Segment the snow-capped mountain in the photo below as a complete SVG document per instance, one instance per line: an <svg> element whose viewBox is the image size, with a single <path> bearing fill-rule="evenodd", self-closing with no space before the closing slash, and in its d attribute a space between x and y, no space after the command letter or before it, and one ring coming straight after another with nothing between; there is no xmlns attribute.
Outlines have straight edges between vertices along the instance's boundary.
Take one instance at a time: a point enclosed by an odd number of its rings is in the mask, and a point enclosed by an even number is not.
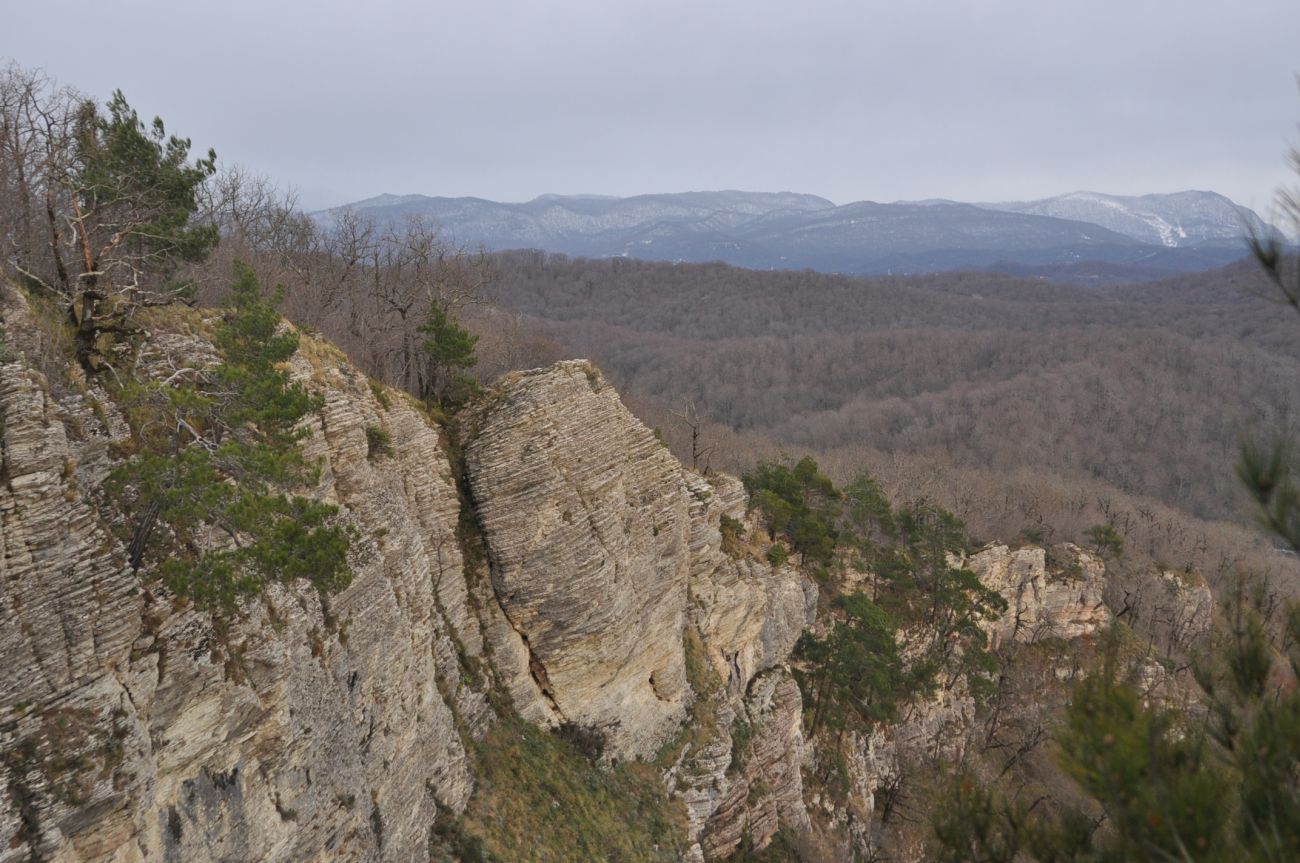
<svg viewBox="0 0 1300 863"><path fill-rule="evenodd" d="M1172 248L1205 245L1237 245L1251 231L1261 235L1268 227L1257 214L1214 192L1195 191L1137 196L1122 196L1080 191L1037 201L980 204L987 208L1089 222L1144 242Z"/></svg>
<svg viewBox="0 0 1300 863"><path fill-rule="evenodd" d="M670 235L690 236L737 229L759 217L775 214L814 212L834 208L833 202L815 196L792 193L755 193L726 191L644 195L625 198L585 195L543 195L525 203L505 203L470 197L460 198L383 195L348 205L348 209L366 212L380 219L397 219L416 213L432 220L461 243L497 249L532 247L572 254L605 256L627 252L623 245L634 246L644 240Z"/></svg>
<svg viewBox="0 0 1300 863"><path fill-rule="evenodd" d="M667 261L720 261L753 268L812 269L855 274L910 273L963 269L993 269L1049 276L1063 273L1076 280L1151 278L1181 271L1209 269L1243 256L1243 225L1265 230L1259 217L1215 193L1202 192L1126 197L1079 193L1039 201L981 205L942 200L888 203L858 202L841 206L811 194L722 191L618 197L545 195L524 203L411 195L383 195L352 204L347 208L390 223L418 214L436 224L455 243L492 250L530 248L588 257L622 256ZM338 210L316 214L324 222Z"/></svg>

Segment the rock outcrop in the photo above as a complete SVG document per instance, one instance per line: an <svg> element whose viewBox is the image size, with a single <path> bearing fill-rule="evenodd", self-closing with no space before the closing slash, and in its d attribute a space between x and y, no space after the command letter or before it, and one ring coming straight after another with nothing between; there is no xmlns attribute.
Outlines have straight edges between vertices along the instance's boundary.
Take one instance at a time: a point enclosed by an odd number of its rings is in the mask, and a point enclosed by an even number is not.
<svg viewBox="0 0 1300 863"><path fill-rule="evenodd" d="M715 811L710 816L701 839L701 848L707 858L722 858L738 849L746 837L754 849L764 849L783 825L798 830L807 829L810 823L804 802L801 769L804 755L803 720L800 692L793 678L783 670L774 670L757 676L743 704L744 746L734 747L720 778L715 778L714 786L719 793Z"/></svg>
<svg viewBox="0 0 1300 863"><path fill-rule="evenodd" d="M1064 561L1053 567L1048 567L1046 550L1034 546L1012 549L1002 544L992 544L971 556L964 564L987 586L999 592L1008 603L1008 609L990 628L993 642L1008 639L1023 642L1035 642L1047 637L1074 638L1093 633L1110 625L1111 613L1102 599L1106 584L1105 567L1101 560L1071 544L1062 545Z"/></svg>
<svg viewBox="0 0 1300 863"><path fill-rule="evenodd" d="M650 755L684 719L688 699L682 642L689 570L689 499L680 465L644 426L627 414L614 391L589 364L568 361L548 370L521 375L500 385L500 393L468 424L472 430L466 446L466 470L491 562L492 582L500 605L528 658L528 678L510 687L527 714L604 729L618 755ZM531 698L517 695L531 682Z"/></svg>
<svg viewBox="0 0 1300 863"><path fill-rule="evenodd" d="M709 836L701 848L713 857L731 852L744 831L762 848L782 823L801 827L808 821L801 794L802 712L798 690L788 672L779 669L816 612L816 588L791 566L774 567L760 554L724 550L721 527L724 516L755 532L746 514L744 489L734 477L702 477L684 470L648 429L628 413L609 384L589 363L574 361L509 377L467 421L466 470L489 555L495 598L509 625L491 629L496 665L524 716L538 722L570 722L603 730L610 754L619 758L651 755L677 733L693 700L702 695L688 686L682 630L689 624L699 633L706 658L726 690L715 715L717 735L686 752L674 775L691 817L690 838ZM732 723L743 722L752 735L753 757L742 770L732 765Z"/></svg>
<svg viewBox="0 0 1300 863"><path fill-rule="evenodd" d="M1032 705L1014 703L1021 693L1004 692L1008 712L1016 715L998 720L980 714L966 678L959 677L925 697L908 703L897 722L878 726L869 734L851 733L844 749L848 793L841 799L819 795L811 802L831 820L844 828L861 854L879 852L879 813L903 787L908 774L921 765L961 764L981 749L1006 744L994 738L1002 727L1015 726L1004 734L1015 739L1021 757L1038 747L1046 736L1034 731L1019 737L1021 724L1044 729L1048 707L1037 703L1048 696L1042 688L1031 694ZM1108 583L1103 561L1070 543L1048 550L1033 545L1014 549L995 542L968 556L950 556L949 563L972 571L985 586L996 591L1007 601L1007 610L997 619L983 624L992 645L1014 650L1049 641L1063 645L1108 630L1114 616L1102 599ZM1059 672L1072 673L1078 669L1058 667L1051 659L1043 659L1044 685L1059 692L1068 682ZM889 849L903 859L921 859L925 850L919 844Z"/></svg>
<svg viewBox="0 0 1300 863"><path fill-rule="evenodd" d="M709 659L732 693L742 692L757 673L785 661L801 634L814 622L817 600L817 587L790 565L773 566L751 547L725 549L721 531L722 518L728 519L750 537L763 533L756 514L746 512L747 495L740 481L726 476L703 477L686 475L691 497L690 577L691 617L704 637Z"/></svg>
<svg viewBox="0 0 1300 863"><path fill-rule="evenodd" d="M681 633L689 617L701 633L711 661L733 693L744 693L754 674L785 660L814 610L816 594L797 571L748 557L737 560L722 550L721 517L744 518L743 486L729 477L706 479L686 472L654 435L622 406L615 391L589 363L573 361L508 378L467 423L466 470L490 558L493 588L513 634L504 650L527 656L527 669L519 662L510 690L530 718L604 729L618 758L650 755L671 736L683 719L691 696L687 686Z"/></svg>
<svg viewBox="0 0 1300 863"><path fill-rule="evenodd" d="M456 646L477 642L476 625L466 611L464 580L455 532L458 503L436 428L398 396L385 408L362 377L321 345L305 343L294 372L326 397L305 449L323 468L316 495L339 505L342 518L358 530L350 560L355 576L350 588L328 599L302 587L274 588L234 619L219 621L185 606L133 573L90 488L78 487L75 454L114 426L111 402L88 408L83 398L54 403L43 380L20 362L0 367L0 425L3 429L0 511L0 599L6 619L0 631L0 741L5 751L0 809L0 860L313 860L420 859L438 805L462 807L472 787L453 703L471 722L482 715L482 696L457 692ZM366 427L386 429L396 456L378 462L367 457ZM173 333L170 350L201 349L193 333Z"/></svg>
<svg viewBox="0 0 1300 863"><path fill-rule="evenodd" d="M473 512L466 515L443 433L415 402L371 383L331 347L305 336L291 372L325 400L302 447L322 471L312 495L339 506L339 519L354 528L351 586L329 597L303 583L273 587L234 616L215 617L172 596L145 573L132 573L122 547L123 521L98 486L119 461L129 433L110 397L82 379L55 387L21 357L0 367L0 861L424 860L433 822L463 809L474 787L467 748L506 703L543 725L569 722L605 730L610 758L649 756L677 737L698 694L688 684L682 633L691 625L722 684L719 779L692 811L692 838L723 854L744 830L767 841L779 824L806 824L799 773L802 727L798 690L783 663L815 609L815 593L796 570L722 550L721 518L745 519L743 491L735 480L688 473L624 407L601 375L585 363L568 363L506 379L467 423L466 467ZM141 348L179 365L212 355L201 314L169 317ZM490 565L465 561L459 524L480 525ZM751 729L743 766L731 767L731 719ZM18 292L0 287L0 321L30 314ZM376 433L391 443L391 452L370 446Z"/></svg>

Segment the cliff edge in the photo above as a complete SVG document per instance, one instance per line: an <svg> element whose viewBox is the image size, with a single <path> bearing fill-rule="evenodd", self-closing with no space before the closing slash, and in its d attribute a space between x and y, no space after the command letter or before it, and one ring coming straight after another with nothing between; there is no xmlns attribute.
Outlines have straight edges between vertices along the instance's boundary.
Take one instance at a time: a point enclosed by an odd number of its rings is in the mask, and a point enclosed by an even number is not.
<svg viewBox="0 0 1300 863"><path fill-rule="evenodd" d="M5 286L0 311L11 349L0 368L0 616L0 861L426 860L432 826L463 811L475 790L475 742L508 711L545 726L575 725L604 735L606 759L669 757L668 775L711 746L727 751L703 783L677 783L690 811L687 844L698 858L700 837L715 816L775 833L780 817L801 821L798 691L782 664L814 612L816 593L797 570L723 552L720 517L745 518L743 491L735 480L688 473L627 410L597 371L580 361L517 375L496 385L465 425L463 476L445 429L410 398L372 383L330 346L304 335L291 374L324 400L301 446L321 470L309 496L338 506L338 520L352 529L350 587L330 596L305 584L273 585L232 614L213 614L172 595L147 572L132 572L123 543L122 517L100 489L104 477L132 452L121 410L106 390L50 357L25 295ZM688 722L706 703L714 718L751 714L767 751L750 769L784 777L776 791L736 802L746 771L727 772L732 747L726 724L715 725L715 739L680 746ZM167 369L202 363L213 351L204 312L158 316L135 351ZM710 694L687 673L691 639L702 647ZM465 524L480 529L487 562L466 558Z"/></svg>

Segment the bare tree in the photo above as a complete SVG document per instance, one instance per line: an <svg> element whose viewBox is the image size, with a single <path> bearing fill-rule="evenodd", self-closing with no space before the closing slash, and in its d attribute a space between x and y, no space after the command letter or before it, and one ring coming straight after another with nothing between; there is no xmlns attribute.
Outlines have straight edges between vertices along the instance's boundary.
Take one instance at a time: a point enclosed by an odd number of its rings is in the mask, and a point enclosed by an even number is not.
<svg viewBox="0 0 1300 863"><path fill-rule="evenodd" d="M702 435L704 421L694 401L688 401L684 409L680 411L673 411L672 415L686 426L690 433L692 470L700 470L701 459L703 463L702 474L706 476L710 473L710 462L715 448L714 444L704 445Z"/></svg>
<svg viewBox="0 0 1300 863"><path fill-rule="evenodd" d="M184 295L186 287L170 279L178 261L201 259L218 239L215 227L195 223L199 190L215 170L215 153L190 163L190 141L168 134L160 118L146 126L118 91L102 113L93 102L68 88L60 88L42 74L10 67L0 77L0 159L4 164L0 186L13 214L5 225L7 262L33 284L59 297L74 328L78 358L87 369L96 366L100 334L123 331L135 308L171 303Z"/></svg>

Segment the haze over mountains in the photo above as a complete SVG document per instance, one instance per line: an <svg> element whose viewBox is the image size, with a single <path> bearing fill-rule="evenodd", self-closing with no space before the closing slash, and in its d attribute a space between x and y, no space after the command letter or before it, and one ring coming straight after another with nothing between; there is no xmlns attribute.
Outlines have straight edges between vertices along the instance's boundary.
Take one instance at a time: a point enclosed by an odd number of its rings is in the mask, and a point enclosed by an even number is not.
<svg viewBox="0 0 1300 863"><path fill-rule="evenodd" d="M433 221L456 243L497 251L524 247L593 258L620 257L686 262L720 261L757 269L810 269L851 274L899 274L971 269L986 269L1098 283L1147 279L1220 266L1243 257L1245 232L1269 230L1257 214L1214 192L1198 191L1129 197L1079 192L1036 201L975 204L944 200L884 203L865 201L842 205L808 194L720 191L616 197L544 195L524 203L411 195L381 195L346 207L386 223L417 214ZM326 220L341 208L320 214Z"/></svg>

